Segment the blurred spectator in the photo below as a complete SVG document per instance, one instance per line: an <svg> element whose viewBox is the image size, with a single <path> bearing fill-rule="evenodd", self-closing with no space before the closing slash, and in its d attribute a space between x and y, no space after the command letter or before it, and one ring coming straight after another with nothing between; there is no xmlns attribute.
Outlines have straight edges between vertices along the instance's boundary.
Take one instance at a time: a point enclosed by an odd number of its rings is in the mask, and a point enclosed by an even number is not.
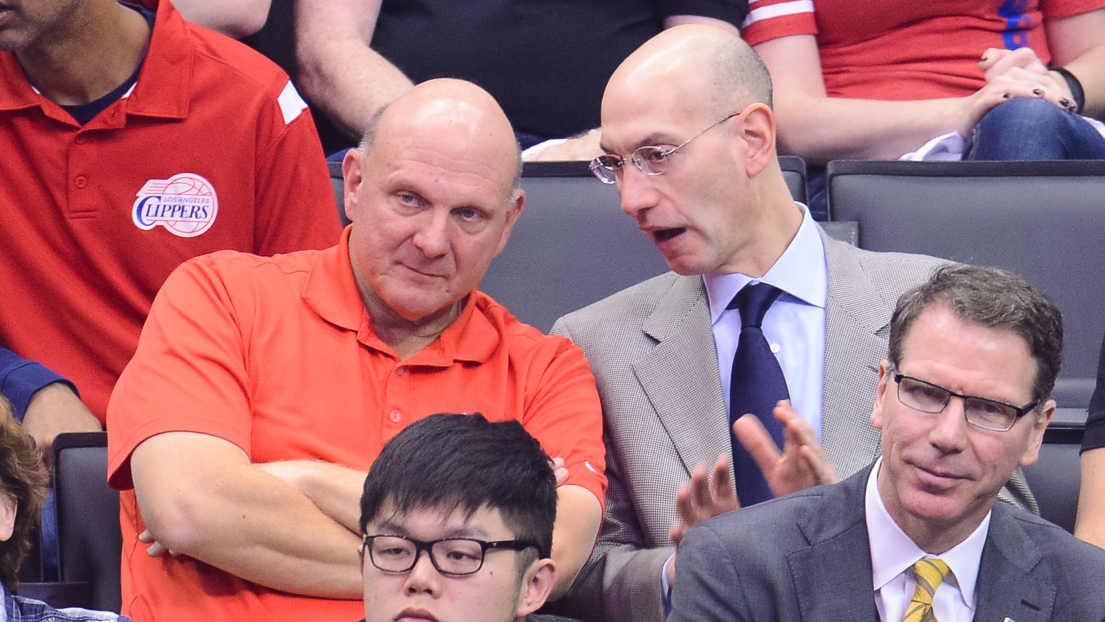
<svg viewBox="0 0 1105 622"><path fill-rule="evenodd" d="M822 166L832 159L894 159L922 150L911 158L1010 160L1105 158L1105 128L1070 112L1101 118L1105 110L1105 0L1041 0L946 4L869 2L754 0L742 34L766 63L774 81L781 153L800 155L810 164ZM823 201L823 177L816 178L811 189L812 202Z"/></svg>
<svg viewBox="0 0 1105 622"><path fill-rule="evenodd" d="M25 427L48 456L57 432L101 429L111 388L133 352L152 299L169 273L185 259L224 248L267 254L331 245L340 235L332 191L311 117L286 75L246 46L186 23L168 0L126 5L110 0L45 0L4 9L0 30L0 138L7 154L0 163L1 248L0 285L7 297L0 311L0 344L19 356L0 350L2 389L16 401ZM57 375L18 358L41 361ZM59 385L59 374L73 381Z"/></svg>
<svg viewBox="0 0 1105 622"><path fill-rule="evenodd" d="M735 31L747 12L747 0L505 0L466 2L451 0L295 0L298 82L306 98L345 131L343 144L326 144L327 152L353 144L377 109L417 83L436 77L466 78L485 88L501 103L525 148L544 139L569 137L598 127L600 98L607 79L619 63L638 46L664 28L681 23L709 23ZM567 159L589 159L599 154L597 134L558 146L544 156Z"/></svg>
<svg viewBox="0 0 1105 622"><path fill-rule="evenodd" d="M40 601L13 595L17 585L19 569L26 555L32 548L32 540L37 534L35 527L46 493L49 477L41 467L38 453L33 442L14 420L8 402L0 395L0 581L2 581L3 611L0 619L10 622L63 622L120 621L129 622L128 618L113 613L91 611L75 608L57 610Z"/></svg>

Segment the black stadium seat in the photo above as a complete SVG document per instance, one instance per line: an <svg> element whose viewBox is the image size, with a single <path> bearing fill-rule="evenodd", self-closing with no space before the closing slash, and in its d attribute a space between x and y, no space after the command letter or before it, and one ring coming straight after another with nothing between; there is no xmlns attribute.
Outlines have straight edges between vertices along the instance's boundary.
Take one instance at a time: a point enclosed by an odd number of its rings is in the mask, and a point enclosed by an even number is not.
<svg viewBox="0 0 1105 622"><path fill-rule="evenodd" d="M1095 383L1100 340L1105 331L1105 316L1100 298L1105 289L1105 161L1027 162L869 162L835 161L828 165L828 200L832 219L859 222L859 247L872 250L922 253L964 262L1002 267L1020 274L1051 298L1063 312L1065 331L1064 364L1054 395L1061 407L1086 408Z"/></svg>
<svg viewBox="0 0 1105 622"><path fill-rule="evenodd" d="M87 602L68 602L69 605L119 612L121 604L120 563L122 541L119 522L119 494L107 485L107 432L59 434L55 441L55 479L59 540L59 573L61 582L79 586L86 585Z"/></svg>
<svg viewBox="0 0 1105 622"><path fill-rule="evenodd" d="M1039 505L1042 517L1073 533L1080 487L1080 459L1079 454L1087 412L1083 409L1058 409L1051 424L1045 433L1044 443L1041 448L1038 462L1024 470L1026 479Z"/></svg>

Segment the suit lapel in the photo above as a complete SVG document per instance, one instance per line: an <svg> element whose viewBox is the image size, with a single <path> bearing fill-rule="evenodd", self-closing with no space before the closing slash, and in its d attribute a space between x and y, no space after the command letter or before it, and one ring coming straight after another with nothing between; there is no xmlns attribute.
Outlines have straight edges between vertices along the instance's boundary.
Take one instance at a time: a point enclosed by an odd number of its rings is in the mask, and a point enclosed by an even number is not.
<svg viewBox="0 0 1105 622"><path fill-rule="evenodd" d="M877 611L874 601L870 551L864 514L863 497L869 469L865 469L840 485L827 488L819 508L832 511L809 512L800 516L796 523L811 545L786 555L794 585L802 621L845 620L852 622L877 622Z"/></svg>
<svg viewBox="0 0 1105 622"><path fill-rule="evenodd" d="M1038 548L1012 516L1012 510L999 501L995 505L980 564L975 622L1000 622L1007 617L1018 622L1045 622L1050 620L1057 589L1044 572L1036 569L1043 557Z"/></svg>
<svg viewBox="0 0 1105 622"><path fill-rule="evenodd" d="M848 247L827 237L821 232L825 245L829 276L829 288L826 306L826 334L823 401L822 444L837 473L843 476L856 472L872 462L878 453L879 433L871 424L870 418L877 381L877 368L868 366L858 370L855 361L877 361L886 358L886 334L894 304L887 303L868 277L854 252Z"/></svg>
<svg viewBox="0 0 1105 622"><path fill-rule="evenodd" d="M700 277L679 277L675 281L641 329L659 343L632 366L635 374L689 474L697 463L712 464L718 455L731 453L728 428L728 418L724 404L705 288Z"/></svg>

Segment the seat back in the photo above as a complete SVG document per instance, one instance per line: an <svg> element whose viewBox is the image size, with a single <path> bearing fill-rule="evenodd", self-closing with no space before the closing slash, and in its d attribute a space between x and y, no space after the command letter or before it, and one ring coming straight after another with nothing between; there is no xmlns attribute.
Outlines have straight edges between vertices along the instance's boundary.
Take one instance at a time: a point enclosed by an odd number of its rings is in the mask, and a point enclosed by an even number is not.
<svg viewBox="0 0 1105 622"><path fill-rule="evenodd" d="M1041 516L1073 533L1080 488L1080 450L1087 413L1085 409L1058 409L1045 434L1037 463L1024 469L1026 480L1039 505Z"/></svg>
<svg viewBox="0 0 1105 622"><path fill-rule="evenodd" d="M1016 272L1046 294L1063 311L1065 331L1064 364L1054 395L1061 407L1086 408L1094 386L1101 337L1105 332L1105 318L1099 298L1105 290L1105 246L1105 162L866 162L836 161L828 166L828 201L832 219L859 222L859 246L869 250L921 253L968 263L997 266Z"/></svg>
<svg viewBox="0 0 1105 622"><path fill-rule="evenodd" d="M526 197L524 212L516 223L504 252L494 260L479 287L502 304L521 321L547 332L558 317L668 270L663 258L633 220L621 212L619 195L615 186L603 184L592 175L584 162L526 163L522 184Z"/></svg>
<svg viewBox="0 0 1105 622"><path fill-rule="evenodd" d="M806 165L803 159L797 156L779 156L779 161L783 174L785 180L794 200L799 202L806 203L808 198L807 193L807 176Z"/></svg>
<svg viewBox="0 0 1105 622"><path fill-rule="evenodd" d="M119 612L121 604L120 565L122 540L119 521L119 494L107 485L107 433L69 433L57 435L54 445L55 484L59 540L59 576L62 582L89 584L89 602L79 605L93 609Z"/></svg>
<svg viewBox="0 0 1105 622"><path fill-rule="evenodd" d="M341 162L327 162L329 170L333 191L335 195L339 218L342 226L344 227L350 223L350 221L345 212L344 203L344 185Z"/></svg>

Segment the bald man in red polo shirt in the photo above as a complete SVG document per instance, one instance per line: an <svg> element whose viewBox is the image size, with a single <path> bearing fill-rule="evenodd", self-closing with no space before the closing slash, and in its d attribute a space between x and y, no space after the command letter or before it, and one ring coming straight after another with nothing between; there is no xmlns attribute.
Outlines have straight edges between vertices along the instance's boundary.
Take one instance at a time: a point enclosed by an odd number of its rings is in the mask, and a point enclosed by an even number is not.
<svg viewBox="0 0 1105 622"><path fill-rule="evenodd" d="M552 556L561 577L556 591L562 593L588 556L597 534L606 485L599 399L585 357L575 345L522 324L476 287L493 258L502 250L523 207L518 147L504 113L487 93L467 82L441 79L420 85L383 110L360 147L344 160L346 209L353 221L335 248L264 258L238 253L218 253L186 263L170 277L154 304L136 354L121 377L109 405L109 479L123 494L123 609L137 620L354 620L361 610L358 502L364 475L384 443L410 422L440 412L480 412L491 420L518 419L551 456L562 458L568 474L560 487Z"/></svg>

